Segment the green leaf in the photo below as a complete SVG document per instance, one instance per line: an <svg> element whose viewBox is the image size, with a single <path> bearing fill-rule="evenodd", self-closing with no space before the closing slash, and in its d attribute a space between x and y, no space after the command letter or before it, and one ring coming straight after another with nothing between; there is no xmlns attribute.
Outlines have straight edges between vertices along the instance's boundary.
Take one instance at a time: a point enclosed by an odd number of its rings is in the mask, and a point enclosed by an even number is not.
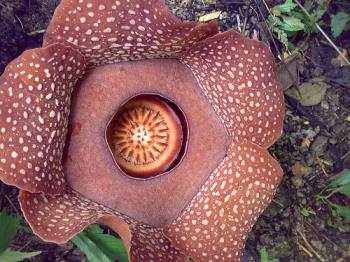
<svg viewBox="0 0 350 262"><path fill-rule="evenodd" d="M313 7L313 2L315 1L311 0L306 0L304 3L304 8L310 13L312 11Z"/></svg>
<svg viewBox="0 0 350 262"><path fill-rule="evenodd" d="M319 30L316 25L316 21L317 22L315 18L313 17L308 17L304 19L303 20L305 24L305 32L308 33L318 33L319 31Z"/></svg>
<svg viewBox="0 0 350 262"><path fill-rule="evenodd" d="M332 17L331 22L331 28L333 37L338 37L343 31L346 25L350 20L350 15L343 11L341 11Z"/></svg>
<svg viewBox="0 0 350 262"><path fill-rule="evenodd" d="M331 219L328 219L327 221L327 225L333 228L337 229L338 228Z"/></svg>
<svg viewBox="0 0 350 262"><path fill-rule="evenodd" d="M12 241L17 232L20 221L20 217L18 216L12 216L7 214L3 211L1 211L0 214L0 254L4 251L9 248Z"/></svg>
<svg viewBox="0 0 350 262"><path fill-rule="evenodd" d="M3 262L15 262L34 257L42 253L40 251L30 252L23 252L15 251L10 249L6 249L4 252L0 253L0 261Z"/></svg>
<svg viewBox="0 0 350 262"><path fill-rule="evenodd" d="M71 241L88 257L89 262L101 262L99 261L108 262L112 262L114 261L110 260L108 256L102 252L102 250L97 247L95 243L86 236L86 233L83 232L71 239Z"/></svg>
<svg viewBox="0 0 350 262"><path fill-rule="evenodd" d="M18 227L18 230L22 231L28 234L33 234L33 233L32 229L28 226L25 226L20 224Z"/></svg>
<svg viewBox="0 0 350 262"><path fill-rule="evenodd" d="M91 240L99 247L100 247L103 252L108 255L111 260L114 261L117 259L120 262L128 262L128 254L122 240L115 237L115 236L107 234L104 234L102 229L98 225L94 225L89 227L86 231L86 232Z"/></svg>
<svg viewBox="0 0 350 262"><path fill-rule="evenodd" d="M273 11L275 14L275 10L276 11L280 13L290 13L297 5L291 0L286 0L285 3L281 4L282 5L277 5L273 7Z"/></svg>
<svg viewBox="0 0 350 262"><path fill-rule="evenodd" d="M318 7L314 14L315 19L317 20L321 19L326 12L327 10L327 8L323 8L319 7L319 9Z"/></svg>
<svg viewBox="0 0 350 262"><path fill-rule="evenodd" d="M114 235L104 234L102 229L98 225L93 225L72 239L72 241L87 257L90 262L101 262L99 261L108 262L113 262L117 260L120 262L128 262L128 255L123 243L123 241L113 236Z"/></svg>
<svg viewBox="0 0 350 262"><path fill-rule="evenodd" d="M336 212L339 216L343 217L346 223L350 223L350 208L339 205L333 204L333 205L335 208Z"/></svg>
<svg viewBox="0 0 350 262"><path fill-rule="evenodd" d="M329 186L334 188L338 186L342 186L350 183L350 170L346 169L344 169L344 170L335 176L334 177L329 185Z"/></svg>
<svg viewBox="0 0 350 262"><path fill-rule="evenodd" d="M350 182L349 184L342 186L336 189L335 192L341 193L349 197L350 197Z"/></svg>
<svg viewBox="0 0 350 262"><path fill-rule="evenodd" d="M337 213L335 209L334 210L333 208L331 213L333 217L337 217Z"/></svg>
<svg viewBox="0 0 350 262"><path fill-rule="evenodd" d="M280 29L280 27L283 23L280 18L271 16L268 17L268 22L273 32L277 34L277 37L280 42L286 47L288 48L288 39L287 34L284 30Z"/></svg>
<svg viewBox="0 0 350 262"><path fill-rule="evenodd" d="M286 32L276 27L272 30L276 33L279 40L284 46L288 48L288 43L289 45L288 38Z"/></svg>
<svg viewBox="0 0 350 262"><path fill-rule="evenodd" d="M326 12L328 8L330 0L317 0L319 1L311 0L306 0L304 4L304 8L308 11L315 20L318 20L322 18L322 17Z"/></svg>
<svg viewBox="0 0 350 262"><path fill-rule="evenodd" d="M310 213L308 209L304 208L302 209L301 210L302 215L306 217L310 216Z"/></svg>
<svg viewBox="0 0 350 262"><path fill-rule="evenodd" d="M328 191L331 191L331 195L335 193L341 193L349 197L350 197L350 171L347 169L345 169L339 174L334 177L332 181L328 186Z"/></svg>
<svg viewBox="0 0 350 262"><path fill-rule="evenodd" d="M260 262L264 262L268 260L268 255L266 247L264 247L259 250L260 252Z"/></svg>
<svg viewBox="0 0 350 262"><path fill-rule="evenodd" d="M304 23L299 19L295 17L289 16L282 16L283 20L283 24L281 25L283 30L288 31L299 31L304 30Z"/></svg>
<svg viewBox="0 0 350 262"><path fill-rule="evenodd" d="M260 262L277 262L280 260L276 259L271 259L270 261L266 247L263 247L259 249L260 257Z"/></svg>
<svg viewBox="0 0 350 262"><path fill-rule="evenodd" d="M311 0L306 0L304 3L304 7L310 14L310 16L303 14L303 17L297 16L293 13L296 11L292 11L290 15L299 18L305 25L305 29L304 29L306 33L315 33L319 32L318 27L317 29L316 23L320 24L321 26L323 22L324 21L320 20L324 15L328 9L329 4L329 0L317 0L319 1Z"/></svg>

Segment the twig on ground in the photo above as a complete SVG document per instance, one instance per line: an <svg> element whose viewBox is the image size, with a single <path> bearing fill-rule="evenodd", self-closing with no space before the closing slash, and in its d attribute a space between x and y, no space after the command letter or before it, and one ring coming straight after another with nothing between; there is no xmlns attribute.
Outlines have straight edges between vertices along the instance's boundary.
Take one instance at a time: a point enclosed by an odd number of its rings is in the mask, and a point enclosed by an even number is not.
<svg viewBox="0 0 350 262"><path fill-rule="evenodd" d="M237 23L237 27L240 33L241 32L242 33L241 25L240 18L239 14L236 15Z"/></svg>
<svg viewBox="0 0 350 262"><path fill-rule="evenodd" d="M334 43L328 36L324 31L319 25L316 21L315 24L315 25L317 28L326 39L331 45L338 53L344 60L348 66L349 64L350 66L350 62L347 58ZM311 15L309 13L298 0L295 0L295 1L304 13L310 18L311 18Z"/></svg>
<svg viewBox="0 0 350 262"><path fill-rule="evenodd" d="M34 36L40 34L42 34L46 32L46 29L40 29L42 30L37 30L27 33L28 36Z"/></svg>
<svg viewBox="0 0 350 262"><path fill-rule="evenodd" d="M28 246L34 241L34 238L31 238L30 240L26 242L23 246L20 247L18 251L22 251L23 250Z"/></svg>
<svg viewBox="0 0 350 262"><path fill-rule="evenodd" d="M18 210L14 204L8 196L3 192L0 193L6 198L6 199L9 203L10 205L16 213L18 215L20 214Z"/></svg>
<svg viewBox="0 0 350 262"><path fill-rule="evenodd" d="M274 199L271 201L282 207L284 207L284 205L278 201Z"/></svg>
<svg viewBox="0 0 350 262"><path fill-rule="evenodd" d="M313 256L313 254L306 248L301 244L299 242L297 243L299 248L301 249L308 255L312 258Z"/></svg>
<svg viewBox="0 0 350 262"><path fill-rule="evenodd" d="M305 235L299 230L297 230L297 232L302 238L308 248L310 249L313 254L315 254L320 261L325 262L326 260L319 254L318 253L312 246L308 241Z"/></svg>
<svg viewBox="0 0 350 262"><path fill-rule="evenodd" d="M316 156L316 160L319 166L320 166L322 171L326 177L329 177L329 175L326 170L325 165L326 163L328 166L328 163L320 158L319 156Z"/></svg>
<svg viewBox="0 0 350 262"><path fill-rule="evenodd" d="M258 0L255 0L255 4L257 7L261 17L262 17L264 24L267 29L270 38L277 53L277 56L279 60L284 61L283 55L281 53L276 42L275 42L273 34L264 16L264 14L261 9L259 4ZM269 13L270 13L270 11L265 1L266 0L263 0L263 2L265 5Z"/></svg>
<svg viewBox="0 0 350 262"><path fill-rule="evenodd" d="M345 160L349 155L350 154L350 150L339 158L341 158L341 160Z"/></svg>
<svg viewBox="0 0 350 262"><path fill-rule="evenodd" d="M18 16L16 15L14 15L15 17L18 21L20 25L23 32L25 33L24 27L22 22Z"/></svg>
<svg viewBox="0 0 350 262"><path fill-rule="evenodd" d="M317 229L310 223L307 221L304 222L314 231L314 232L322 237L331 244L337 247L345 253L347 253L347 251L342 248L342 247L338 245L334 242L327 236L323 233L321 232Z"/></svg>
<svg viewBox="0 0 350 262"><path fill-rule="evenodd" d="M250 9L246 9L244 13L244 20L242 30L242 34L245 36L247 36L246 29L248 18L248 10Z"/></svg>

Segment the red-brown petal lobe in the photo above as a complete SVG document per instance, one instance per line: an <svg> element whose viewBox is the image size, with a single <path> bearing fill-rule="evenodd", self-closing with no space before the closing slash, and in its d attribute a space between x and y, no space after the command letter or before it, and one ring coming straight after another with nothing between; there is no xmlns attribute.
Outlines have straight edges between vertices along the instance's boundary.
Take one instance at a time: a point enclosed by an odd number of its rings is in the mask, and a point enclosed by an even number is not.
<svg viewBox="0 0 350 262"><path fill-rule="evenodd" d="M270 202L280 181L282 174L282 170L277 162L270 156L266 150L250 142L233 144L229 150L228 155L210 177L179 218L174 221L164 232L170 238L173 244L183 252L192 257L198 262L205 261L241 261L244 244L248 233L260 214Z"/></svg>
<svg viewBox="0 0 350 262"><path fill-rule="evenodd" d="M131 247L129 255L131 260L136 262L143 261L148 261L181 262L188 261L188 258L172 245L170 241L166 238L161 230L150 226L142 225L138 224L130 225L130 229L132 232Z"/></svg>
<svg viewBox="0 0 350 262"><path fill-rule="evenodd" d="M108 225L121 236L129 253L130 262L139 262L141 257L143 261L164 261L173 262L177 261L181 262L186 261L185 256L172 246L170 242L159 229L138 223L134 220L85 198L76 192L69 190L65 194L57 196L46 196L42 194L21 191L19 197L21 208L27 221L33 230L33 232L46 241L62 244L66 242L84 229L89 225L96 222L100 222Z"/></svg>
<svg viewBox="0 0 350 262"><path fill-rule="evenodd" d="M160 229L150 226L141 224L130 218L125 218L125 220L130 226L130 231L126 232L121 226L116 213L116 216L109 216L101 218L99 221L107 225L120 235L129 253L129 258L131 262L148 261L181 262L188 261L188 258L184 255L170 243L169 239L165 237L163 233Z"/></svg>
<svg viewBox="0 0 350 262"><path fill-rule="evenodd" d="M213 22L206 24L200 24L193 22L181 22L169 11L163 0L157 0L147 1L143 0L117 1L108 0L99 2L68 0L63 0L56 10L52 20L48 28L44 41L44 45L59 42L76 46L87 58L88 62L93 65L114 63L122 61L137 60L148 58L173 57L178 53L189 48L196 42L202 39L215 34L217 31L217 23Z"/></svg>
<svg viewBox="0 0 350 262"><path fill-rule="evenodd" d="M21 191L19 197L19 201L24 215L27 221L33 230L34 233L44 240L60 244L67 242L71 238L83 230L89 225L95 222L105 216L112 215L113 211L102 206L85 198L73 191L67 191L64 195L53 196L45 195L41 193L30 193L26 191Z"/></svg>
<svg viewBox="0 0 350 262"><path fill-rule="evenodd" d="M65 189L66 182L61 163L62 154L64 146L70 107L70 96L76 82L83 74L85 67L84 59L76 50L56 44L43 48L30 50L25 52L18 58L9 64L0 79L0 179L4 182L31 192L43 192L57 195Z"/></svg>
<svg viewBox="0 0 350 262"><path fill-rule="evenodd" d="M207 97L232 137L238 142L246 139L265 148L269 147L278 139L282 132L284 113L284 104L283 91L281 86L277 79L275 63L273 56L268 48L263 42L247 39L237 32L229 31L207 39L197 44L182 57L181 61L189 67L193 72L202 90Z"/></svg>

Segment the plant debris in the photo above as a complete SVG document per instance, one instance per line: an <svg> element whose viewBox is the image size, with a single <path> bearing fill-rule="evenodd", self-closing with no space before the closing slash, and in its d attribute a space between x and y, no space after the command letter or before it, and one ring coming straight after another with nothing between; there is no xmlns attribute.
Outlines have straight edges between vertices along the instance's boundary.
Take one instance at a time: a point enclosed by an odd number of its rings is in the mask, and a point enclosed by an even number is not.
<svg viewBox="0 0 350 262"><path fill-rule="evenodd" d="M298 87L294 87L286 91L285 93L290 96L297 100L301 105L306 106L313 106L319 104L323 99L329 86L329 85L322 80L323 79L316 78L302 84Z"/></svg>

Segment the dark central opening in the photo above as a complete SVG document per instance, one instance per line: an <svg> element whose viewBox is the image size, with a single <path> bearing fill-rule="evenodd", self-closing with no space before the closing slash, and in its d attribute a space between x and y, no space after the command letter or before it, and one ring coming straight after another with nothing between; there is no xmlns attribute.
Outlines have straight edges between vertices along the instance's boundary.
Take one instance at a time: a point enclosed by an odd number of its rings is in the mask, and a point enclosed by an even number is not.
<svg viewBox="0 0 350 262"><path fill-rule="evenodd" d="M141 94L132 98L122 105L118 110L111 121L107 129L107 140L116 163L121 170L127 175L137 178L149 178L169 172L180 163L185 153L188 139L188 126L186 118L182 110L173 102L163 96L151 94Z"/></svg>

